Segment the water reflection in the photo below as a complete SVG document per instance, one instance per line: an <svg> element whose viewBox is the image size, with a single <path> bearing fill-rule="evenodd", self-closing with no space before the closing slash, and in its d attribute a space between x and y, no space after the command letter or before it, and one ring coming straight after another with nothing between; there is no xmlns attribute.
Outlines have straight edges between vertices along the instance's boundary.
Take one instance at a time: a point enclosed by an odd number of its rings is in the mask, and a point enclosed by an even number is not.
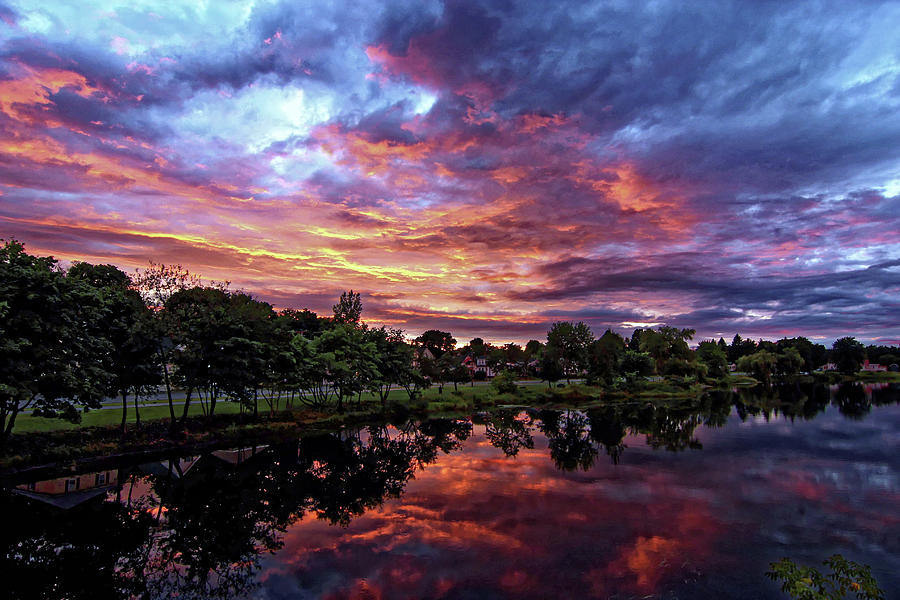
<svg viewBox="0 0 900 600"><path fill-rule="evenodd" d="M766 562L787 554L801 559L836 550L873 565L884 586L899 585L900 555L900 466L897 458L900 409L876 407L897 402L898 389L883 386L822 388L794 386L764 394L749 392L719 393L694 402L640 403L561 411L498 411L469 420L451 419L366 428L270 446L254 446L23 483L3 494L2 572L7 575L4 597L146 598L305 597L545 597L549 595L630 598L665 594L696 597L760 597L773 592L762 576ZM865 418L876 409L879 419Z"/></svg>

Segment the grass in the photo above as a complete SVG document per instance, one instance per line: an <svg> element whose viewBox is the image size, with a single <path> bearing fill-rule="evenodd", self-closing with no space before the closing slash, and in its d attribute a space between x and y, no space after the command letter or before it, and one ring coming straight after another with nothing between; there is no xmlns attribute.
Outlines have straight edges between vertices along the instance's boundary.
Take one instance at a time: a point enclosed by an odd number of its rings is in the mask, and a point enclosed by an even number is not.
<svg viewBox="0 0 900 600"><path fill-rule="evenodd" d="M442 414L478 410L504 404L523 405L548 405L596 400L608 394L603 388L576 383L552 388L542 384L519 386L516 394L499 395L491 385L461 385L456 389L451 385L445 385L441 394L435 386L422 391L416 400L410 401L407 392L401 389L390 390L386 404L395 410L433 414ZM92 428L118 427L121 423L121 410L105 409L83 413L81 423L72 423L59 419L40 417L24 414L18 416L14 430L14 434L23 434L58 431L69 431ZM695 395L696 390L664 382L647 383L637 395L644 397L666 397L682 395ZM360 411L369 413L381 410L381 400L374 394L364 392L359 399L355 398L348 405L348 412ZM169 419L168 405L164 403L141 407L140 414L143 423ZM215 412L220 415L237 415L241 413L239 403L219 400ZM189 415L193 417L204 416L204 411L200 403L195 399L190 406ZM132 425L136 423L134 407L130 403L126 422ZM269 406L260 400L259 413L269 413ZM175 405L176 413L180 418L184 406ZM632 395L627 392L613 394L613 396Z"/></svg>
<svg viewBox="0 0 900 600"><path fill-rule="evenodd" d="M391 390L384 408L377 395L366 393L346 404L344 413L337 413L332 406L325 410L316 410L300 405L270 414L268 405L260 401L260 419L255 419L234 402L219 401L215 418L206 417L199 402L192 403L186 430L174 438L170 437L168 429L169 410L166 404L141 407L142 428L135 428L134 406L129 406L127 435L120 432L121 414L120 410L94 410L84 414L80 424L28 415L20 415L5 455L0 454L0 468L21 467L87 457L110 456L118 453L193 447L204 444L235 444L243 440L264 439L268 436L292 436L312 430L334 430L347 425L369 424L387 419L398 421L411 416L461 417L503 406L524 406L553 409L597 406L603 404L635 401L664 402L687 400L701 396L711 386L687 380L669 380L658 382L641 382L631 390L620 385L610 389L578 383L560 386L532 385L519 386L515 393L499 394L491 385L463 386L445 386L441 394L436 387L421 391L412 401L404 390ZM718 388L752 384L756 381L746 376L730 376L712 383ZM860 381L900 381L900 373L866 373L854 379ZM183 406L176 406L176 414L180 416Z"/></svg>
<svg viewBox="0 0 900 600"><path fill-rule="evenodd" d="M31 414L19 415L15 421L14 434L80 429L81 428L119 426L121 422L121 410L110 410L94 410L82 414L82 423L72 423L59 419L32 416ZM170 414L167 403L162 405L141 407L140 412L142 422L169 418ZM228 402L219 402L216 408L217 414L237 414L241 411L238 403ZM203 414L203 410L199 403L193 404L189 407L189 416L199 416ZM133 406L129 406L127 423L133 424L137 422ZM180 417L184 406L176 406L176 414Z"/></svg>

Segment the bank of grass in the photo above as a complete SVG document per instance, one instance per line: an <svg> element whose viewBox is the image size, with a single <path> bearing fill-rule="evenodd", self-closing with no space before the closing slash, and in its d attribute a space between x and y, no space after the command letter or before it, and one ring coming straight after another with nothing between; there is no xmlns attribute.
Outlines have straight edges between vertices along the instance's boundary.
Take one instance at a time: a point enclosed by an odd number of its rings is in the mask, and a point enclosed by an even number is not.
<svg viewBox="0 0 900 600"><path fill-rule="evenodd" d="M868 383L873 382L896 383L900 383L900 373L896 372L860 372L855 376L851 376L849 380L853 381L854 380Z"/></svg>
<svg viewBox="0 0 900 600"><path fill-rule="evenodd" d="M436 386L425 390L412 400L404 390L392 390L384 406L375 395L364 394L347 404L343 413L336 413L333 408L318 410L303 406L273 412L261 401L259 418L255 418L235 402L219 401L215 418L206 417L199 403L191 406L190 416L182 432L173 437L169 431L169 410L166 404L141 408L142 427L136 428L133 406L129 408L127 433L120 431L121 412L117 410L96 410L85 413L80 424L71 424L61 420L21 415L17 421L15 432L5 453L0 456L0 469L20 468L43 464L63 464L69 461L101 456L116 456L196 448L214 445L221 447L237 445L247 441L261 443L267 439L280 439L316 431L333 431L345 426L370 424L388 421L397 422L410 417L463 417L501 407L514 406L553 409L596 406L608 403L641 401L664 402L700 397L706 390L756 382L747 376L729 376L718 381L699 383L690 379L632 382L631 386L621 381L609 388L578 383L536 384L517 386L515 393L499 393L490 385L444 386L442 393ZM176 413L180 415L182 407L176 405Z"/></svg>
<svg viewBox="0 0 900 600"><path fill-rule="evenodd" d="M814 381L832 384L850 382L877 383L900 383L900 373L894 372L860 372L850 375L844 374L834 371L815 371L810 376Z"/></svg>
<svg viewBox="0 0 900 600"><path fill-rule="evenodd" d="M16 420L14 432L18 434L41 432L72 430L85 428L98 427L121 426L121 410L105 409L103 410L92 410L82 414L82 419L80 423L73 423L59 419L37 417L30 414L19 415ZM170 415L168 405L161 405L145 406L140 409L141 422L168 419ZM228 402L217 404L216 411L220 414L237 414L241 411L238 403ZM189 416L202 416L204 412L200 404L189 406ZM136 424L136 417L133 406L129 406L127 423ZM181 417L183 406L176 406L176 414Z"/></svg>
<svg viewBox="0 0 900 600"><path fill-rule="evenodd" d="M527 405L534 404L542 406L553 404L595 400L599 398L692 396L701 392L708 387L695 383L674 383L669 381L643 383L640 387L612 389L578 383L566 384L561 382L551 386L539 383L518 386L516 394L500 394L490 385L461 385L456 388L446 384L441 392L436 386L420 392L417 398L410 400L406 390L395 389L390 392L386 404L388 410L404 410L411 413L444 414L474 409L478 410L504 404ZM73 423L63 420L23 414L18 416L14 431L15 436L58 431L71 431L98 428L119 428L121 423L121 411L116 408L84 412L80 423ZM361 397L352 399L348 404L347 413L381 413L381 402L374 394L364 393ZM139 408L141 420L144 424L168 419L170 414L167 404L161 403ZM216 409L217 415L248 415L247 410L242 411L239 403L219 400ZM196 400L189 408L189 417L205 417L204 407ZM131 428L137 422L133 405L129 405L126 422ZM290 411L305 414L313 412L303 405L297 405ZM259 407L260 414L266 416L271 412L267 404L261 401ZM181 417L183 406L176 405L176 414ZM282 402L279 413L285 412Z"/></svg>

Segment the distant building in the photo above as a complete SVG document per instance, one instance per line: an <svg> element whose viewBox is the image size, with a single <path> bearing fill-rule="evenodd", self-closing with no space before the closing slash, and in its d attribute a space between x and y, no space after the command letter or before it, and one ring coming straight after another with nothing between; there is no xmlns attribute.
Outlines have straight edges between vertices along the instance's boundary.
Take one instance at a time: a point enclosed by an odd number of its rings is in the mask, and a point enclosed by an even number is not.
<svg viewBox="0 0 900 600"><path fill-rule="evenodd" d="M867 372L885 372L889 369L887 366L874 363L870 363L868 359L863 362L862 371Z"/></svg>
<svg viewBox="0 0 900 600"><path fill-rule="evenodd" d="M486 378L492 378L495 374L492 368L488 365L487 358L483 356L473 357L472 355L468 355L463 361L463 365L469 370L471 376L474 378L476 373L482 372Z"/></svg>
<svg viewBox="0 0 900 600"><path fill-rule="evenodd" d="M421 368L422 364L427 361L431 361L435 360L434 354L427 348L417 348L413 354L413 359L412 366L415 370Z"/></svg>

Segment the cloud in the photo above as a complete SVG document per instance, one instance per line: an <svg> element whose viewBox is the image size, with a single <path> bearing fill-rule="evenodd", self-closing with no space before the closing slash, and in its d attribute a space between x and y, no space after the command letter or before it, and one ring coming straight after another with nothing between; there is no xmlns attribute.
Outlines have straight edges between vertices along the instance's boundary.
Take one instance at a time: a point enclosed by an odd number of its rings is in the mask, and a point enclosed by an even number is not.
<svg viewBox="0 0 900 600"><path fill-rule="evenodd" d="M0 48L0 199L3 234L19 236L34 249L133 265L174 255L281 303L315 302L348 286L373 294L372 317L420 331L436 324L476 337L479 328L523 341L560 316L626 331L633 322L670 322L718 333L896 336L896 278L897 245L900 118L897 108L896 5L884 2L823 13L809 2L622 5L585 2L559 5L449 2L375 4L363 14L339 3L315 8L286 2L180 7L140 3L78 11L64 2L37 7L15 2L0 11L6 33Z"/></svg>

